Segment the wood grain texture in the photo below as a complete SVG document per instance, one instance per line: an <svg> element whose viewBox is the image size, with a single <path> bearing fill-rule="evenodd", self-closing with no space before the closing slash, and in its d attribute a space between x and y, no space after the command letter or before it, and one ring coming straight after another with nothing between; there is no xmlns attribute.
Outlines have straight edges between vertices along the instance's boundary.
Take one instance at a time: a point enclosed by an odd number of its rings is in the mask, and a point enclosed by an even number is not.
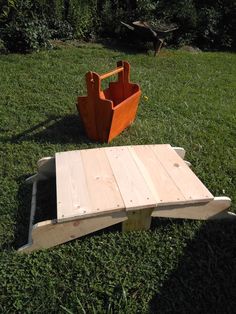
<svg viewBox="0 0 236 314"><path fill-rule="evenodd" d="M129 211L127 212L127 216L128 220L126 220L123 222L122 223L122 232L132 231L143 230L147 230L150 228L151 222L151 214L153 210L152 208L146 208L136 211Z"/></svg>
<svg viewBox="0 0 236 314"><path fill-rule="evenodd" d="M56 154L57 178L57 205L58 221L64 221L77 218L81 216L85 217L89 217L105 213L105 212L120 211L125 209L125 206L108 160L104 150L102 149L91 149L89 150L83 150Z"/></svg>
<svg viewBox="0 0 236 314"><path fill-rule="evenodd" d="M79 219L71 221L61 223L51 220L40 223L33 226L32 235L32 241L23 247L19 248L18 252L28 253L37 250L49 248L72 240L96 231L118 223L122 222L127 219L125 212L119 212L117 213L112 213L105 215L101 215L96 217L92 217L84 219Z"/></svg>
<svg viewBox="0 0 236 314"><path fill-rule="evenodd" d="M110 212L116 210L121 210L126 209L118 187L113 173L111 167L104 149L97 148L99 149L94 149L82 150L81 153L86 180L87 187L90 198L90 202L91 206L90 211L98 215L101 212Z"/></svg>
<svg viewBox="0 0 236 314"><path fill-rule="evenodd" d="M156 201L151 192L144 178L130 152L127 146L117 147L105 148L106 153L116 180L118 186L124 202L127 211L131 210L152 207L156 207Z"/></svg>
<svg viewBox="0 0 236 314"><path fill-rule="evenodd" d="M152 217L167 217L171 218L190 219L204 220L213 219L236 219L236 214L225 212L230 207L231 203L230 198L226 197L216 197L208 203L189 204L177 206L171 206L157 207L152 213Z"/></svg>
<svg viewBox="0 0 236 314"><path fill-rule="evenodd" d="M232 201L226 197L214 197L192 171L176 150L167 144L160 145L148 145L109 147L59 153L53 158L46 158L38 161L39 173L29 178L28 182L33 184L30 225L28 244L19 250L25 252L51 247L117 223L122 222L122 231L149 229L151 222L151 217L162 217L192 219L236 219L236 215L226 211ZM37 198L37 181L51 175L56 169L57 209L57 219L52 221L44 221L32 226L35 213Z"/></svg>
<svg viewBox="0 0 236 314"><path fill-rule="evenodd" d="M163 204L182 203L186 201L185 197L178 188L175 183L171 178L169 174L163 166L159 160L155 153L149 145L145 146L134 146L131 148L136 155L135 159L142 174L145 179L147 184L152 192L152 193L156 200L156 204ZM163 149L167 146L163 145Z"/></svg>
<svg viewBox="0 0 236 314"><path fill-rule="evenodd" d="M157 206L190 203L205 202L214 198L207 189L172 148L168 145L162 145L149 145L127 146L93 149L60 153L56 154L57 207L58 219L59 222L86 216L94 216L104 212L109 212L123 210L135 210Z"/></svg>
<svg viewBox="0 0 236 314"><path fill-rule="evenodd" d="M177 187L184 196L187 203L196 202L204 202L212 200L214 197L210 192L193 172L186 164L182 158L174 151L170 145L151 145L152 149L170 177L176 185Z"/></svg>
<svg viewBox="0 0 236 314"><path fill-rule="evenodd" d="M90 197L88 192L86 178L84 168L80 151L68 151L70 152L56 153L56 178L57 200L57 218L59 222L62 221L74 219L79 216L84 215L91 209L91 204Z"/></svg>

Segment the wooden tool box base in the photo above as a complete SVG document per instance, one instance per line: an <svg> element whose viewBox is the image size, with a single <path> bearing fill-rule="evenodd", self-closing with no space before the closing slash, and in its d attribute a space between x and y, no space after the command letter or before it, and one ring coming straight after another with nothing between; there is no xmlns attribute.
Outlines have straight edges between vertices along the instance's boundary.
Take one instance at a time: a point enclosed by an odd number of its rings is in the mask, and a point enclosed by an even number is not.
<svg viewBox="0 0 236 314"><path fill-rule="evenodd" d="M190 163L184 161L185 152L183 148L172 147L167 144L161 145L145 145L110 147L56 153L55 157L47 157L38 161L38 173L26 180L33 185L28 243L19 249L20 252L30 252L36 250L48 248L105 228L118 223L122 223L122 231L139 230L146 230L150 228L152 217L161 217L195 219L235 219L236 215L226 211L230 206L231 202L228 197L214 197L193 172L190 168ZM56 180L56 218L35 223L34 220L36 211L37 195L37 183L44 180Z"/></svg>

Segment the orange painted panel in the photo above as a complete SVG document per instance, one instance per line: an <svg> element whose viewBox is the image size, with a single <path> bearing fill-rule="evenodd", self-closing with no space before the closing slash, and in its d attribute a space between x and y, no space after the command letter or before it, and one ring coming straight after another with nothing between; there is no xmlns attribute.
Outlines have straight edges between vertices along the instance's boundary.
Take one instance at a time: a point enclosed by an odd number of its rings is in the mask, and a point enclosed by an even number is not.
<svg viewBox="0 0 236 314"><path fill-rule="evenodd" d="M101 76L94 72L89 72L86 74L87 92L87 96L78 97L77 108L79 112L87 134L90 139L102 142L108 142L110 141L119 134L134 121L136 114L141 93L139 85L130 83L130 65L124 61L118 61L116 69ZM101 80L115 74L118 74L118 82L110 82L108 89L101 91Z"/></svg>

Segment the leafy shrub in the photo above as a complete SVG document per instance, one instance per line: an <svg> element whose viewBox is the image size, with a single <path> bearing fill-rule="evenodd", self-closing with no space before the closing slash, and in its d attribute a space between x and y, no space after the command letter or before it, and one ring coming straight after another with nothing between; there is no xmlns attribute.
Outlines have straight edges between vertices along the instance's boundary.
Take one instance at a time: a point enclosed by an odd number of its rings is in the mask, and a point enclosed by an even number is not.
<svg viewBox="0 0 236 314"><path fill-rule="evenodd" d="M157 1L151 0L135 0L133 6L133 13L135 13L135 19L150 21L152 25L165 24L177 24L180 28L168 37L170 43L176 45L196 45L202 48L211 49L227 48L236 49L236 43L235 31L236 27L236 4L235 0L216 1L208 0L161 0ZM116 1L109 1L114 3Z"/></svg>
<svg viewBox="0 0 236 314"><path fill-rule="evenodd" d="M49 37L60 39L70 39L75 38L88 40L95 36L104 37L108 37L129 38L125 28L121 26L121 20L128 23L137 20L145 20L156 26L161 25L166 25L177 24L180 28L168 36L167 41L173 45L195 45L201 48L212 49L236 49L236 43L235 31L236 27L236 4L235 0L197 0L87 0L12 0L0 0L0 39L4 40L4 45L12 51L27 51L49 46L48 41Z"/></svg>
<svg viewBox="0 0 236 314"><path fill-rule="evenodd" d="M227 49L229 48L236 49L236 39L235 35L236 23L236 3L234 0L218 1L214 3L209 0L202 3L201 2L197 4L198 16L198 29L196 30L197 36L197 45L212 49L219 48Z"/></svg>
<svg viewBox="0 0 236 314"><path fill-rule="evenodd" d="M127 1L129 0L124 1L114 0L112 1L108 0L100 1L100 5L98 7L98 14L99 24L98 31L101 36L108 36L115 37L124 36L125 30L121 25L120 21L127 22L131 22L137 19L137 13L136 8L135 1Z"/></svg>
<svg viewBox="0 0 236 314"><path fill-rule="evenodd" d="M51 38L56 39L60 39L64 40L67 39L72 39L74 35L73 36L74 31L71 25L66 21L51 19L49 22L49 26L51 33Z"/></svg>
<svg viewBox="0 0 236 314"><path fill-rule="evenodd" d="M74 31L74 35L76 38L83 39L87 39L91 38L93 33L95 32L96 18L96 1L94 0L89 0L85 1L81 0L68 0L67 3L67 14L65 18L72 27Z"/></svg>
<svg viewBox="0 0 236 314"><path fill-rule="evenodd" d="M17 19L9 23L4 30L3 37L5 44L6 48L11 52L28 52L33 50L37 50L42 47L46 48L50 47L49 39L50 37L50 32L45 21L36 19L34 20L21 19Z"/></svg>
<svg viewBox="0 0 236 314"><path fill-rule="evenodd" d="M40 18L35 15L33 11L33 4L30 0L24 1L12 1L5 1L4 7L5 9L4 13L1 17L0 25L1 33L1 39L3 40L6 47L10 52L27 52L33 50L37 50L41 47L50 47L49 40L50 36L50 32L46 21L44 17Z"/></svg>
<svg viewBox="0 0 236 314"><path fill-rule="evenodd" d="M4 54L8 51L7 50L5 46L4 41L0 39L0 54Z"/></svg>
<svg viewBox="0 0 236 314"><path fill-rule="evenodd" d="M7 20L8 16L9 16L12 9L16 9L16 8L18 1L19 0L0 0L0 22L3 22Z"/></svg>

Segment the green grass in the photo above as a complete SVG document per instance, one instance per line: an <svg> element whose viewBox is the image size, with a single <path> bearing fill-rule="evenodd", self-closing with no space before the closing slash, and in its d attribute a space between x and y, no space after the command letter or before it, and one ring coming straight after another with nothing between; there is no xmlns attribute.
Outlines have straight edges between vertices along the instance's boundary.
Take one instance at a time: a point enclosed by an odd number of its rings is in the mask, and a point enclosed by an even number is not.
<svg viewBox="0 0 236 314"><path fill-rule="evenodd" d="M228 53L210 53L190 54L185 52L167 51L157 58L148 55L109 49L95 44L69 47L27 55L10 55L0 56L0 217L0 313L234 313L236 304L236 227L235 223L184 221L154 219L151 230L146 232L134 232L123 234L116 228L111 228L51 249L27 255L16 254L16 248L26 240L30 208L31 188L24 183L25 178L36 171L36 161L44 156L49 156L59 151L100 146L87 140L79 122L75 107L76 96L85 94L85 73L90 70L102 73L114 68L116 61L125 59L131 63L131 80L141 85L142 97L136 122L113 141L111 145L162 143L185 147L188 159L193 165L193 169L215 196L230 196L233 202L231 210L236 212L236 102L236 55Z"/></svg>

